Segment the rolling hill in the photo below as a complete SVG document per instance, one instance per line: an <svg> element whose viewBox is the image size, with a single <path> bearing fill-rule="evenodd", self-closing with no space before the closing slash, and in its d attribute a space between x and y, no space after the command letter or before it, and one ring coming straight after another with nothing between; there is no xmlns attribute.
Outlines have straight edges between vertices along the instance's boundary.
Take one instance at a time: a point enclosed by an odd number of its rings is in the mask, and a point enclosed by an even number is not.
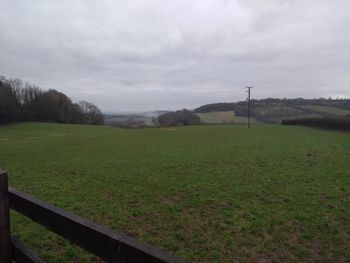
<svg viewBox="0 0 350 263"><path fill-rule="evenodd" d="M300 98L294 99L277 99L267 98L269 99L253 100L251 102L252 116L255 121L266 123L281 123L282 120L289 119L309 118L318 117L323 117L350 116L350 99L340 99L336 100L328 99L304 99ZM247 101L240 101L242 102L230 103L217 103L204 105L193 110L197 114L200 116L203 123L223 123L232 122L230 123L246 122L247 112ZM227 118L231 113L231 117Z"/></svg>

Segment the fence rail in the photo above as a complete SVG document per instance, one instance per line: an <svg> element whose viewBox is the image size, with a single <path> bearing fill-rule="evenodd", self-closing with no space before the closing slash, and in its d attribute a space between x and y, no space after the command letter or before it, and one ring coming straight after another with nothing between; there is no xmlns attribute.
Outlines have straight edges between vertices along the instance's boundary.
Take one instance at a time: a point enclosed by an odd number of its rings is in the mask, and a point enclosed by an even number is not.
<svg viewBox="0 0 350 263"><path fill-rule="evenodd" d="M45 262L27 249L17 240L10 237L10 230L9 209L12 209L24 215L74 243L95 255L108 262L121 262L125 263L148 262L163 262L184 263L184 260L145 243L140 242L132 238L116 232L59 208L32 197L13 188L8 188L7 181L7 173L0 171L0 262L9 263L13 260L17 262L28 262L39 263Z"/></svg>

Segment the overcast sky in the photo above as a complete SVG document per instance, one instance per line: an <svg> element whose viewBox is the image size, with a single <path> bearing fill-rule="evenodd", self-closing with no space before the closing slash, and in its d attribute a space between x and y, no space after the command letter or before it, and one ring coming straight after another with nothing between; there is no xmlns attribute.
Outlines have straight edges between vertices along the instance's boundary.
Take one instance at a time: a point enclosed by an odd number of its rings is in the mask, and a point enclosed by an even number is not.
<svg viewBox="0 0 350 263"><path fill-rule="evenodd" d="M47 89L56 89L65 93L75 101L86 100L94 103L106 112L191 108L208 103L242 100L246 98L245 86L250 85L256 86L252 92L253 98L275 97L350 97L350 0L183 0L83 0L79 1L69 0L32 0L0 0L0 74L10 78L18 77Z"/></svg>

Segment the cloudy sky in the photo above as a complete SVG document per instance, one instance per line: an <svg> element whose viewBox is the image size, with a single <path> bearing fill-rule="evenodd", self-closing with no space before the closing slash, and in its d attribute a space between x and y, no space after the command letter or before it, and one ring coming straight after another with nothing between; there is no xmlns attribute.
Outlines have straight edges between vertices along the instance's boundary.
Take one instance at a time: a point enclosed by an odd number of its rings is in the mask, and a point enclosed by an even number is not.
<svg viewBox="0 0 350 263"><path fill-rule="evenodd" d="M41 0L0 0L0 74L10 78L18 77L47 89L58 89L76 101L84 99L94 103L106 112L191 108L207 103L244 100L246 96L245 86L254 85L253 98L276 97L350 97L350 0L156 0Z"/></svg>

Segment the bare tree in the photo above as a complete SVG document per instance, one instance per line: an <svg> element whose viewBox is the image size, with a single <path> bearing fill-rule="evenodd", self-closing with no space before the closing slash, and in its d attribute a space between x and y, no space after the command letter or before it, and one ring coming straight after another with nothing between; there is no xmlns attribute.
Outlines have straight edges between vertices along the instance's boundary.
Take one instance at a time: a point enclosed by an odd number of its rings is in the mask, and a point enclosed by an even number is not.
<svg viewBox="0 0 350 263"><path fill-rule="evenodd" d="M98 107L91 103L86 101L80 101L79 103L83 116L84 123L89 124L104 124L104 118L102 113L98 108Z"/></svg>

